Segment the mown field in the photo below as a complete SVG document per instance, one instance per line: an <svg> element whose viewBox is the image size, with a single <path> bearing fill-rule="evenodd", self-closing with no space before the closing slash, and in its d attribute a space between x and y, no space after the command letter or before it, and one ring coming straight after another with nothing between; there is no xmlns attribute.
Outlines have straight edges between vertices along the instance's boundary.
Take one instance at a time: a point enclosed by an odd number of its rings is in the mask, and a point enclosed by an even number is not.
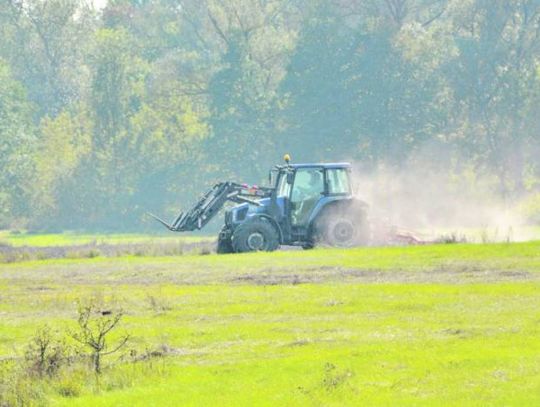
<svg viewBox="0 0 540 407"><path fill-rule="evenodd" d="M16 233L8 231L0 231L0 263L9 263L34 260L59 259L69 258L73 259L82 258L135 256L175 256L179 255L209 253L213 250L215 237L193 235L189 236L169 233L165 235L161 234L152 235L136 234L82 234L74 233L40 234Z"/></svg>
<svg viewBox="0 0 540 407"><path fill-rule="evenodd" d="M150 244L173 243L191 243L204 242L212 239L206 236L171 234L172 233L151 235L145 234L93 234L67 233L45 234L15 233L11 231L0 231L0 244L10 245L16 247L22 247L26 246L35 247L45 247L74 246L92 244Z"/></svg>
<svg viewBox="0 0 540 407"><path fill-rule="evenodd" d="M224 256L192 254L160 257L142 255L20 261L0 263L0 405L109 406L218 405L229 406L483 405L519 406L540 404L540 242L478 245L442 245L341 250L329 249ZM77 303L93 297L122 307L126 313L112 336L131 335L127 345L118 352L104 358L103 373L97 377L85 363L66 363L52 377L32 375L24 356L33 335L45 324L58 331L57 335L65 339L65 346L77 348L69 333L76 329Z"/></svg>

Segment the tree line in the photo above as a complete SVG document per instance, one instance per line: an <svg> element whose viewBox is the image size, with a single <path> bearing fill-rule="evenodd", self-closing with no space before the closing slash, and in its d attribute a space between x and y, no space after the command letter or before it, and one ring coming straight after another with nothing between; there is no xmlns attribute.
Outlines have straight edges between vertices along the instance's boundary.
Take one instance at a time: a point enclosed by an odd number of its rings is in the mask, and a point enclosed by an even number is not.
<svg viewBox="0 0 540 407"><path fill-rule="evenodd" d="M42 230L83 229L129 230L142 228L141 217L146 210L170 214L194 201L213 181L230 179L262 184L270 167L287 151L297 162L353 160L362 172L383 165L398 170L422 155L433 155L432 165L453 176L488 180L491 191L509 201L540 192L540 0L110 0L102 9L85 0L0 0L0 227Z"/></svg>

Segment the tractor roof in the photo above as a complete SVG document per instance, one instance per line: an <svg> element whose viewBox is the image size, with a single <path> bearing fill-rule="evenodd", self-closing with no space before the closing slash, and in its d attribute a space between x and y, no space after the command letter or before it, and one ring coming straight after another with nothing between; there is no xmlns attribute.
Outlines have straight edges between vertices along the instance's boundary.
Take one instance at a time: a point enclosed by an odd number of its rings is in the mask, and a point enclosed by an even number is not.
<svg viewBox="0 0 540 407"><path fill-rule="evenodd" d="M347 168L351 168L351 164L349 163L303 163L301 164L290 164L290 167L297 169L300 168L319 168L334 169Z"/></svg>

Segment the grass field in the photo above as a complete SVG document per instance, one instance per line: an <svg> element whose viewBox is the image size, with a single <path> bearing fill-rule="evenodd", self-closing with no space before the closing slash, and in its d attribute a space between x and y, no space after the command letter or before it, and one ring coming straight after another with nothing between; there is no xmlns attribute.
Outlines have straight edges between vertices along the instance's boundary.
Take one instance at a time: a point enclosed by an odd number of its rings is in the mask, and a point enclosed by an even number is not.
<svg viewBox="0 0 540 407"><path fill-rule="evenodd" d="M0 243L7 244L16 247L26 246L37 247L72 246L89 244L93 243L100 244L125 244L154 243L154 244L175 242L186 243L195 243L209 240L208 236L189 236L169 233L165 234L148 235L142 234L84 234L74 233L41 234L19 233L15 233L8 231L0 231Z"/></svg>
<svg viewBox="0 0 540 407"><path fill-rule="evenodd" d="M202 405L246 406L467 405L535 406L540 404L540 242L480 245L447 245L339 250L290 251L241 255L188 255L173 257L150 257L136 256L109 258L34 260L0 265L0 361L0 403L71 406L125 406ZM75 328L76 301L97 296L121 305L126 313L115 335L131 334L127 348L106 358L103 374L96 378L85 365L65 366L55 377L39 379L25 374L23 355L28 342L43 323L66 333ZM154 355L141 359L132 355Z"/></svg>
<svg viewBox="0 0 540 407"><path fill-rule="evenodd" d="M15 233L7 231L0 231L0 263L9 263L33 260L40 260L66 258L120 257L133 255L140 256L176 256L186 254L210 253L214 248L215 236L189 236L176 234L156 235L128 234L79 234L75 233L43 234Z"/></svg>

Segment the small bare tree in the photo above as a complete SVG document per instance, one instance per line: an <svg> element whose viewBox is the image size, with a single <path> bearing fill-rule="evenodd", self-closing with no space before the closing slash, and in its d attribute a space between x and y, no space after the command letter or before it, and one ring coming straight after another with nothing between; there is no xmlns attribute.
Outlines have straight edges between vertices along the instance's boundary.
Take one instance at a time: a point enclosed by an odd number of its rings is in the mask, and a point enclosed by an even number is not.
<svg viewBox="0 0 540 407"><path fill-rule="evenodd" d="M124 314L123 309L111 310L104 310L94 298L86 304L79 303L78 310L78 331L71 334L72 338L81 344L87 347L91 350L91 357L93 368L96 374L101 374L101 367L102 357L119 351L127 342L129 338L127 334L121 337L114 346L109 346L108 336L119 324Z"/></svg>
<svg viewBox="0 0 540 407"><path fill-rule="evenodd" d="M58 333L46 325L38 330L26 348L25 358L29 365L30 372L42 376L46 374L52 377L60 368L62 363L68 360L66 354L67 349L65 343L58 338Z"/></svg>

